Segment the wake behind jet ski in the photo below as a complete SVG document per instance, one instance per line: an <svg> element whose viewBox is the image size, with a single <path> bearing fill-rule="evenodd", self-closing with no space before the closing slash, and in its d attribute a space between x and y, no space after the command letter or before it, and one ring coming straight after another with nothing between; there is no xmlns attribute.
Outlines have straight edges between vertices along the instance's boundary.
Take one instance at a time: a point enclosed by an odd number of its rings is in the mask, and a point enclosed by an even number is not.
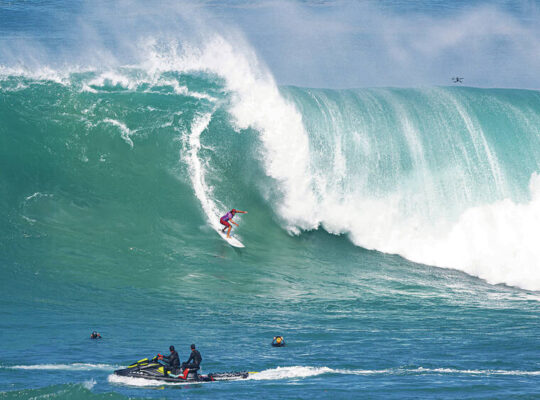
<svg viewBox="0 0 540 400"><path fill-rule="evenodd" d="M192 368L178 369L171 368L167 363L162 361L158 355L151 359L146 358L138 361L130 365L126 368L114 371L115 375L174 383L187 382L206 382L213 381L236 380L249 378L250 372L235 372L213 373L202 375L198 374L199 367Z"/></svg>

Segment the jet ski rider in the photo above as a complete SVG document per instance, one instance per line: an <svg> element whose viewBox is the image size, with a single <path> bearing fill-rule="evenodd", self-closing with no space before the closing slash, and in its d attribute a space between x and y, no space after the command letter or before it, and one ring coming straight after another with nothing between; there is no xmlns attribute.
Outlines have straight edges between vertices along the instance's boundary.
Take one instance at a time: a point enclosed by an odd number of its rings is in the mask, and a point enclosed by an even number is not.
<svg viewBox="0 0 540 400"><path fill-rule="evenodd" d="M158 355L158 359L163 360L168 363L169 366L174 370L178 369L180 366L180 361L179 356L175 349L173 345L172 344L169 348L170 352L169 356Z"/></svg>
<svg viewBox="0 0 540 400"><path fill-rule="evenodd" d="M202 357L200 353L196 348L195 344L191 344L191 353L189 359L184 363L182 363L182 368L185 369L185 368L192 369L199 369L201 361L202 361Z"/></svg>

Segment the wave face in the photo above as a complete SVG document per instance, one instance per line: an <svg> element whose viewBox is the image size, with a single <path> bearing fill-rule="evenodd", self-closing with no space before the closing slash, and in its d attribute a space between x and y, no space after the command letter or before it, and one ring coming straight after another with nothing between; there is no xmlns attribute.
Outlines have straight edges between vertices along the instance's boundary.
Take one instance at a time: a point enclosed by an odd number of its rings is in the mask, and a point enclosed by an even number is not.
<svg viewBox="0 0 540 400"><path fill-rule="evenodd" d="M252 54L239 52L225 39L217 35L200 50L150 46L143 65L96 70L44 70L33 72L4 68L0 89L3 105L0 116L3 142L3 224L19 231L55 228L56 217L76 232L91 237L102 217L104 203L111 214L123 209L150 221L159 208L180 196L183 209L203 213L205 222L218 229L220 215L239 202L254 198L266 215L256 229L263 229L267 218L293 234L321 227L332 234L347 234L357 246L400 255L419 263L461 270L492 283L502 283L540 291L540 249L533 240L540 221L540 181L537 175L540 157L540 95L537 91L460 88L328 90L278 86ZM172 189L176 180L190 187L194 198L183 189L168 199L150 197L157 184ZM138 210L124 206L130 201L142 202ZM13 220L13 210L19 210L19 219ZM42 231L24 235L48 236ZM126 198L126 190L136 197ZM83 209L86 218L78 218Z"/></svg>
<svg viewBox="0 0 540 400"><path fill-rule="evenodd" d="M540 94L535 91L513 90L485 90L469 88L322 90L287 88L283 90L301 113L309 143L309 176L311 196L304 199L307 214L295 213L296 219L286 218L290 229L311 229L321 226L332 234L348 233L355 244L367 248L400 255L417 262L444 267L459 269L493 283L504 283L534 290L540 289L540 248L533 243L540 215L538 167L540 158Z"/></svg>

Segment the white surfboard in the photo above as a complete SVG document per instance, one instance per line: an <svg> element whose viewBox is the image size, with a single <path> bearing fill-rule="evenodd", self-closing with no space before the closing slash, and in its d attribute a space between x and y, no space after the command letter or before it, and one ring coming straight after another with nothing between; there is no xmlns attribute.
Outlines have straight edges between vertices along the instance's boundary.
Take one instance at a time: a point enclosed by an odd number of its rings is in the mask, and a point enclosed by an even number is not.
<svg viewBox="0 0 540 400"><path fill-rule="evenodd" d="M227 238L227 234L222 232L221 230L217 231L217 232L224 240L228 242L231 246L239 248L244 248L245 246L237 239L233 236L232 236L229 238Z"/></svg>

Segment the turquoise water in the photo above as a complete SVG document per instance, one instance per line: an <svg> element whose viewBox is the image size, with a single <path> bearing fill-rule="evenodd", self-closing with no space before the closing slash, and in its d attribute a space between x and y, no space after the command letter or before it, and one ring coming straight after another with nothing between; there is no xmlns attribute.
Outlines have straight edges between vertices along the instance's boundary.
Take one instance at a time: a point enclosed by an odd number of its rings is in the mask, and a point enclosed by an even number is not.
<svg viewBox="0 0 540 400"><path fill-rule="evenodd" d="M219 34L200 47L149 43L141 63L116 65L13 66L1 58L0 109L0 398L329 398L532 398L540 396L538 381L540 374L540 254L536 241L540 217L540 95L537 90L458 87L323 89L278 85L252 53ZM174 343L184 362L192 342L202 351L204 372L259 371L246 381L180 385L158 385L113 377L112 371L141 358L165 352ZM250 212L235 218L241 226L232 231L246 246L243 250L231 247L214 232L220 215L233 207ZM269 342L277 334L285 336L287 348L272 348ZM104 336L99 342L87 338L94 329ZM22 30L22 21L11 23Z"/></svg>

